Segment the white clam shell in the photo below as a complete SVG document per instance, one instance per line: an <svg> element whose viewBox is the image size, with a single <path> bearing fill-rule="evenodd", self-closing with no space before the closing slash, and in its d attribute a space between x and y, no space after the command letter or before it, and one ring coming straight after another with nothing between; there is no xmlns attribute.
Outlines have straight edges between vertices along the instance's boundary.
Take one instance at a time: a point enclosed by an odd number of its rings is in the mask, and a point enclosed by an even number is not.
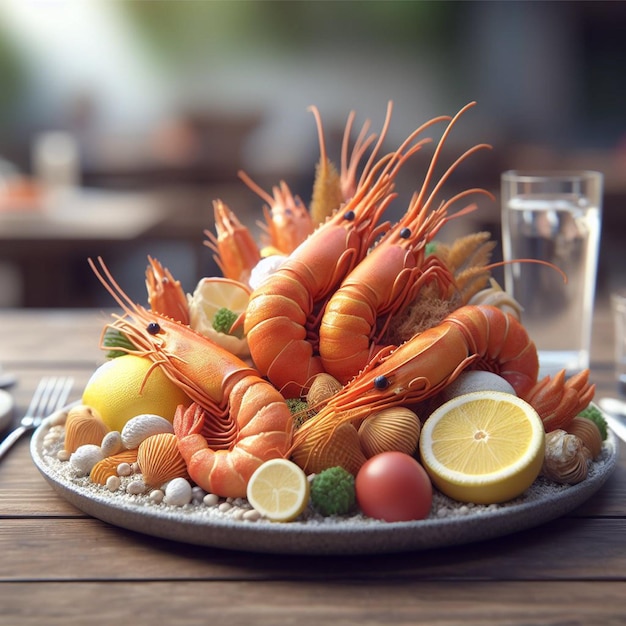
<svg viewBox="0 0 626 626"><path fill-rule="evenodd" d="M94 444L85 444L76 449L76 451L71 454L69 461L70 465L77 475L82 476L86 476L96 464L104 458L104 456L100 447Z"/></svg>
<svg viewBox="0 0 626 626"><path fill-rule="evenodd" d="M133 449L138 448L139 444L148 437L156 434L165 433L173 433L173 427L170 421L158 415L152 414L141 414L130 419L124 426L121 432L121 439L123 444L126 449Z"/></svg>
<svg viewBox="0 0 626 626"><path fill-rule="evenodd" d="M447 401L460 395L472 392L489 390L496 391L500 391L514 395L517 395L512 385L502 377L489 371L473 370L462 372L456 379L442 390L441 395L443 401Z"/></svg>
<svg viewBox="0 0 626 626"><path fill-rule="evenodd" d="M167 504L175 506L183 506L191 502L193 495L192 486L185 478L177 477L168 482L165 488L165 495L163 501Z"/></svg>
<svg viewBox="0 0 626 626"><path fill-rule="evenodd" d="M123 447L124 447L122 442L121 435L119 431L111 431L105 435L102 441L101 446L102 452L104 457L113 456L122 451Z"/></svg>

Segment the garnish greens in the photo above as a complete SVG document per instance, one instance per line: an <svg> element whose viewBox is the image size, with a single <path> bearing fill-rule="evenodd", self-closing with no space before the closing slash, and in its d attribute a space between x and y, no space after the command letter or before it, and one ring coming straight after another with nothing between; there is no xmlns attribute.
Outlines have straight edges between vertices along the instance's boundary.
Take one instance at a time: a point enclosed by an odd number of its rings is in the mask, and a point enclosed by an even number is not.
<svg viewBox="0 0 626 626"><path fill-rule="evenodd" d="M224 307L218 309L213 320L213 329L221 333L236 336L240 338L243 336L241 329L237 329L233 332L231 332L232 326L238 317L236 313Z"/></svg>
<svg viewBox="0 0 626 626"><path fill-rule="evenodd" d="M129 353L125 350L115 348L124 348L132 351L136 350L136 346L118 329L110 327L106 327L103 339L103 346L110 349L106 353L106 358L112 359Z"/></svg>

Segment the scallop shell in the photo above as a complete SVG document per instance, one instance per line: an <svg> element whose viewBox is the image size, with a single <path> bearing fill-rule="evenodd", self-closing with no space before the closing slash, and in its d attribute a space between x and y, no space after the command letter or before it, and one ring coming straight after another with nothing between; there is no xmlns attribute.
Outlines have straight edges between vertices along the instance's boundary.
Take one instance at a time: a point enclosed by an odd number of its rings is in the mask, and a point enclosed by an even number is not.
<svg viewBox="0 0 626 626"><path fill-rule="evenodd" d="M591 453L579 437L560 429L545 434L545 455L541 473L548 479L558 483L567 484L575 484L584 480L587 476L589 463L591 459Z"/></svg>
<svg viewBox="0 0 626 626"><path fill-rule="evenodd" d="M304 443L294 450L292 459L308 473L318 473L330 467L340 466L355 476L366 459L361 447L357 430L351 423L345 422L336 428L327 440L328 435L317 434L314 430Z"/></svg>
<svg viewBox="0 0 626 626"><path fill-rule="evenodd" d="M567 432L580 438L590 452L593 460L600 455L602 448L602 436L597 426L592 420L582 417L575 417L567 427Z"/></svg>
<svg viewBox="0 0 626 626"><path fill-rule="evenodd" d="M111 476L117 476L117 467L122 463L126 463L133 464L137 459L137 449L125 450L115 455L106 457L94 465L90 473L90 480L95 483L102 485L106 485L107 479Z"/></svg>
<svg viewBox="0 0 626 626"><path fill-rule="evenodd" d="M138 448L141 442L148 437L156 434L165 433L173 433L173 428L172 423L163 417L153 414L141 414L130 419L124 426L121 432L122 442L127 449L131 449Z"/></svg>
<svg viewBox="0 0 626 626"><path fill-rule="evenodd" d="M341 383L331 375L326 373L320 373L313 379L306 398L308 406L315 411L319 411L329 398L342 389Z"/></svg>
<svg viewBox="0 0 626 626"><path fill-rule="evenodd" d="M404 407L391 407L372 414L363 420L358 430L359 438L363 452L367 458L386 451L399 451L408 454L413 454L416 450L421 429L421 423L417 415L409 409Z"/></svg>
<svg viewBox="0 0 626 626"><path fill-rule="evenodd" d="M95 409L85 405L78 405L70 409L67 415L65 426L65 433L64 448L67 452L72 453L76 451L80 446L88 444L100 445L104 437L110 430Z"/></svg>
<svg viewBox="0 0 626 626"><path fill-rule="evenodd" d="M186 464L178 448L176 435L170 433L160 433L146 438L138 447L137 461L143 475L145 484L157 487L170 480L181 477L188 478L188 474Z"/></svg>

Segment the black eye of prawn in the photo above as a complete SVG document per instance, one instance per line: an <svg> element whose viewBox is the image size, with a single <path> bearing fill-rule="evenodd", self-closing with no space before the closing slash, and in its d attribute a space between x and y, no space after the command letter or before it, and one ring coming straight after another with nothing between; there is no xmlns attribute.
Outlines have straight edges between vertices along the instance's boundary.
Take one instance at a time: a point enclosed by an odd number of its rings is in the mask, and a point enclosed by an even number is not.
<svg viewBox="0 0 626 626"><path fill-rule="evenodd" d="M355 218L355 214L353 210L349 210L344 213L344 219L346 219L348 221L353 221Z"/></svg>
<svg viewBox="0 0 626 626"><path fill-rule="evenodd" d="M402 228L399 234L400 237L406 239L408 239L411 235L411 231L409 228L405 227L406 228Z"/></svg>
<svg viewBox="0 0 626 626"><path fill-rule="evenodd" d="M161 329L160 325L156 322L151 322L147 325L146 329L149 334L154 335L158 334L159 333Z"/></svg>
<svg viewBox="0 0 626 626"><path fill-rule="evenodd" d="M377 376L374 380L374 385L376 389L385 389L389 386L390 382L384 375L379 375L381 376Z"/></svg>

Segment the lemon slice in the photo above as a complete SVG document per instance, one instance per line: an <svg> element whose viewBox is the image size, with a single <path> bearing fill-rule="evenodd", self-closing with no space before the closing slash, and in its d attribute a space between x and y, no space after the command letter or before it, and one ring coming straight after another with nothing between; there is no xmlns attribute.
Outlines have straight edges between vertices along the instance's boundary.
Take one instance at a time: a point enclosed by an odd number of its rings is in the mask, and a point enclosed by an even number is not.
<svg viewBox="0 0 626 626"><path fill-rule="evenodd" d="M498 391L478 391L459 396L447 402L432 413L425 423L421 433L419 446L422 462L433 482L441 492L458 501L488 504L508 501L523 493L535 480L541 469L545 451L545 434L543 424L535 410L526 402L514 395Z"/></svg>
<svg viewBox="0 0 626 626"><path fill-rule="evenodd" d="M248 483L247 490L247 498L251 505L267 519L277 522L286 522L294 520L303 512L309 501L309 484L305 473L298 465L286 459L276 458L265 462L255 470Z"/></svg>
<svg viewBox="0 0 626 626"><path fill-rule="evenodd" d="M248 286L235 280L219 277L208 277L200 280L193 294L188 297L190 320L190 326L195 330L226 349L233 354L242 357L249 356L246 337L241 338L216 331L213 327L213 322L218 309L227 308L238 316L246 310L251 292Z"/></svg>

